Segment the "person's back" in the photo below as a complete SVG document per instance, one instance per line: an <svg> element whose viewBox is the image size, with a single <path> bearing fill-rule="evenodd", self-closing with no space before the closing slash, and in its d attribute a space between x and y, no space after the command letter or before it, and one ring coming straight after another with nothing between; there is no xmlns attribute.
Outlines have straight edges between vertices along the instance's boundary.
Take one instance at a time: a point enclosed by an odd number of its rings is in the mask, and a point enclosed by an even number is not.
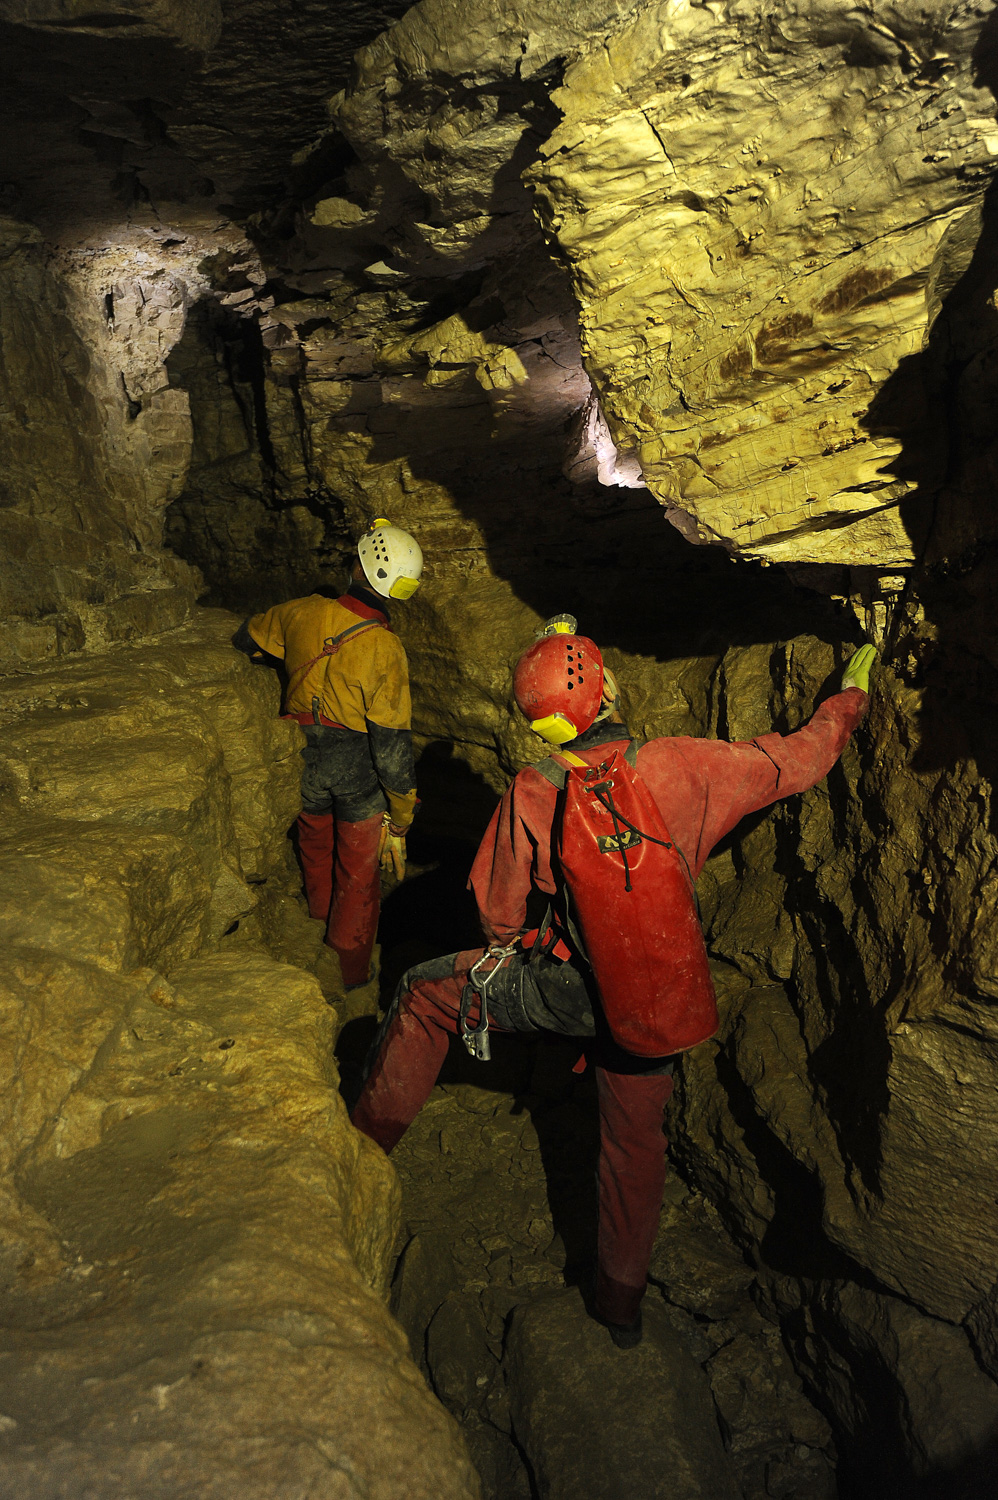
<svg viewBox="0 0 998 1500"><path fill-rule="evenodd" d="M824 702L804 728L789 737L774 732L743 743L667 735L639 744L635 766L658 807L695 880L713 848L748 814L803 790L826 775L865 711L866 693L854 685ZM523 929L525 904L531 889L554 897L559 886L552 857L559 780L543 774L546 762L520 770L504 797L478 851L470 876L487 938L503 943ZM618 713L611 711L570 741L572 752L595 765L615 747L622 752L632 741Z"/></svg>
<svg viewBox="0 0 998 1500"><path fill-rule="evenodd" d="M281 603L245 622L243 645L283 662L287 678L281 716L301 724L306 737L298 843L310 916L327 924L325 943L339 954L344 982L349 988L367 982L379 908L379 860L400 875L404 870L405 838L417 804L411 744L411 710L406 653L390 627L388 598L412 596L423 561L414 539L383 521L361 540L350 586L338 599L317 593Z"/></svg>
<svg viewBox="0 0 998 1500"><path fill-rule="evenodd" d="M500 802L474 861L470 880L489 948L462 952L418 966L404 976L381 1032L377 1054L352 1116L355 1125L390 1151L431 1091L452 1034L461 1034L475 1056L488 1058L488 1027L523 1033L546 1031L580 1037L595 1068L600 1118L598 1255L590 1309L620 1347L632 1347L641 1337L640 1305L657 1227L665 1172L663 1109L671 1093L674 1056L649 1056L628 1050L601 995L598 972L577 944L565 878L555 856L567 761L595 767L631 743L618 709L616 686L593 642L575 634L575 622L558 616L519 661L512 685L519 710L555 753L546 761L520 771ZM655 739L638 748L634 764L646 790L690 867L686 898L693 915L693 880L714 845L748 813L817 783L831 768L865 709L872 648L864 646L846 669L842 691L823 704L804 728L791 735L768 734L742 744L684 738ZM687 1045L711 1035L710 1007L703 1008L706 1025ZM606 843L613 864L619 857L619 841ZM617 922L608 902L606 920Z"/></svg>
<svg viewBox="0 0 998 1500"><path fill-rule="evenodd" d="M345 594L335 599L316 593L278 605L248 622L249 633L265 652L284 658L288 681L282 714L303 724L317 722L367 734L369 722L409 731L411 715L407 665L404 648L391 630L386 608L363 587L353 583ZM324 652L327 641L339 643L330 655Z"/></svg>

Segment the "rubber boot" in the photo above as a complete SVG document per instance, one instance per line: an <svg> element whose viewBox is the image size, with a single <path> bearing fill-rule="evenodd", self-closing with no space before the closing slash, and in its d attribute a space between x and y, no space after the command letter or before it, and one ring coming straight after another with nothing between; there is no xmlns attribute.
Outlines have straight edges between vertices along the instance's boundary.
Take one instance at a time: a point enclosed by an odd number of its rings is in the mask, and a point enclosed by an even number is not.
<svg viewBox="0 0 998 1500"><path fill-rule="evenodd" d="M336 819L332 890L326 941L337 953L340 959L344 986L364 985L370 977L371 957L378 923L380 895L380 875L378 859L378 845L383 816L379 813L356 823Z"/></svg>
<svg viewBox="0 0 998 1500"><path fill-rule="evenodd" d="M333 890L333 865L334 825L332 813L316 814L302 812L297 819L299 857L301 862L310 918L328 922Z"/></svg>

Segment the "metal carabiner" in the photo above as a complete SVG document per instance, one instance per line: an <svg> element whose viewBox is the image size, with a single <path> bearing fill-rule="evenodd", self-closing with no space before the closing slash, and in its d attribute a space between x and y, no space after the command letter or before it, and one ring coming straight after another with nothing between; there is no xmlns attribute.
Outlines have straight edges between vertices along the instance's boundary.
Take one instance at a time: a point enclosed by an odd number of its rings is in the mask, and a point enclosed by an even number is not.
<svg viewBox="0 0 998 1500"><path fill-rule="evenodd" d="M507 958L516 951L517 940L504 946L495 945L486 950L469 971L459 1010L459 1031L463 1042L470 1055L480 1061L490 1061L491 1049L488 1033L489 1025L487 1006L487 992L492 980ZM473 994L479 995L480 1015L478 1025L470 1027L467 1020ZM493 967L479 979L479 971L489 958L495 960Z"/></svg>

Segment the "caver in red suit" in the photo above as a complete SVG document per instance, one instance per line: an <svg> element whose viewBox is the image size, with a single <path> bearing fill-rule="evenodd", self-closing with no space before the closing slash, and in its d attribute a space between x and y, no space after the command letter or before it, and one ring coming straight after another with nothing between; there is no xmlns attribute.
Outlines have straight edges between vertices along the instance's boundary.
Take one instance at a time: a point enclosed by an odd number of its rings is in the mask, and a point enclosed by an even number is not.
<svg viewBox="0 0 998 1500"><path fill-rule="evenodd" d="M500 1031L548 1031L593 1039L585 1050L595 1065L600 1121L598 1260L593 1311L623 1348L640 1339L640 1305L659 1217L665 1173L663 1110L672 1092L672 1058L638 1058L623 1051L608 1032L594 978L559 917L559 880L552 856L559 792L543 773L530 766L518 774L496 810L469 877L490 946L520 940L516 952L502 961L486 984L488 1023ZM834 765L866 708L872 648L863 647L847 670L842 691L822 704L805 727L789 735L770 733L743 744L665 736L639 746L636 766L695 879L713 848L747 815L816 785ZM406 973L383 1027L380 1047L352 1116L354 1125L390 1152L431 1092L459 1020L459 1010L470 970L486 950L476 948L417 966ZM563 633L558 648L537 645L551 657L573 645L571 697L563 675L541 672L540 691L531 695L522 657L513 689L533 728L593 765L607 758L611 744L625 749L629 736L615 709L616 689L591 641ZM547 907L553 909L553 929L544 937ZM469 1020L477 1020L475 996Z"/></svg>

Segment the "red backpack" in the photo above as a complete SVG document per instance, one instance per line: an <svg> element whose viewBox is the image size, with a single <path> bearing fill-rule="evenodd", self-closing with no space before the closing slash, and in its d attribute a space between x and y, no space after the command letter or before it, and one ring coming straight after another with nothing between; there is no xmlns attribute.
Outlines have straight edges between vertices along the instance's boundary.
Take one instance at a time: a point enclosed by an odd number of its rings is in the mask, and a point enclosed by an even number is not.
<svg viewBox="0 0 998 1500"><path fill-rule="evenodd" d="M564 750L549 758L566 769L555 847L565 891L570 931L592 968L612 1037L625 1051L643 1057L660 1057L685 1050L710 1037L718 1027L716 1001L689 868L666 828L661 813L636 768L637 745L632 740L626 752L615 746L595 766Z"/></svg>

